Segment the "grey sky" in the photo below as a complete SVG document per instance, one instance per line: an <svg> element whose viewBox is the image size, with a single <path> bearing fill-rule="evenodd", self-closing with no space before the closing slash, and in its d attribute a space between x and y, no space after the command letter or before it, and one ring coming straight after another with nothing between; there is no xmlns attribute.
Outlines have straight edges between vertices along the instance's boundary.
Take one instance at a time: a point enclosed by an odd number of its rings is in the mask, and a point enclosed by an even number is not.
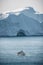
<svg viewBox="0 0 43 65"><path fill-rule="evenodd" d="M43 0L0 0L0 12L10 11L14 10L18 10L18 9L31 6L32 7L37 11L41 12L42 14L43 12Z"/></svg>

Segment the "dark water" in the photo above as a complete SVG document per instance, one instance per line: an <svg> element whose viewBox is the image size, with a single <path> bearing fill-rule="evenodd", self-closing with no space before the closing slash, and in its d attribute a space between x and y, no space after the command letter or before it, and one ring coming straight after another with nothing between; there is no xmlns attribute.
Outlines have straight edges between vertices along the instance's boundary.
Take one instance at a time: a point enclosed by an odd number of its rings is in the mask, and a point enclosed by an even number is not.
<svg viewBox="0 0 43 65"><path fill-rule="evenodd" d="M0 38L0 65L43 65L43 37L25 37L21 38L23 37L20 37L16 38ZM25 52L26 56L17 56L17 52L23 50Z"/></svg>
<svg viewBox="0 0 43 65"><path fill-rule="evenodd" d="M16 63L18 62L14 63L0 63L0 65L43 65L43 63L35 63L34 61L34 63L22 62Z"/></svg>

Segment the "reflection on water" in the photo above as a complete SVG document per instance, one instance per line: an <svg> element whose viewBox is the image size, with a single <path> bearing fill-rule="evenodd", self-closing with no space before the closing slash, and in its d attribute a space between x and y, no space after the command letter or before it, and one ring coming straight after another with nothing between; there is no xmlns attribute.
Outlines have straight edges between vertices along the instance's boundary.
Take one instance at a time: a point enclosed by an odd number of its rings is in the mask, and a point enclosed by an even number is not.
<svg viewBox="0 0 43 65"><path fill-rule="evenodd" d="M43 37L14 37L16 38L12 37L14 38L0 38L0 62L8 62L6 63L11 62L42 62L43 60ZM22 50L25 52L26 56L17 56L17 52L21 51Z"/></svg>

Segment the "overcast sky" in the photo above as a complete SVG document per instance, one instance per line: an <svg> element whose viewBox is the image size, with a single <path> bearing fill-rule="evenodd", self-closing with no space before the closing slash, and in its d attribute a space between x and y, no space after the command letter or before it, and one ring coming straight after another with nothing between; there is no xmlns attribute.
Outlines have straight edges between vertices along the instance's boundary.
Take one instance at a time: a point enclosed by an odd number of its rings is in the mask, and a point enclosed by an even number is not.
<svg viewBox="0 0 43 65"><path fill-rule="evenodd" d="M16 10L26 7L31 7L29 6L33 7L36 11L43 13L43 0L0 0L0 12L10 11L15 10Z"/></svg>

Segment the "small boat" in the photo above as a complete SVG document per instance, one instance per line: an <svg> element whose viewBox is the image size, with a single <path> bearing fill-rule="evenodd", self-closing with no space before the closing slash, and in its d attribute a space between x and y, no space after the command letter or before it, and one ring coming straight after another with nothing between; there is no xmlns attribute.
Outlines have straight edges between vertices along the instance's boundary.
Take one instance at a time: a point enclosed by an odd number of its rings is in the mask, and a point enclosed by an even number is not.
<svg viewBox="0 0 43 65"><path fill-rule="evenodd" d="M25 55L24 51L21 51L16 54L19 56L25 56Z"/></svg>

